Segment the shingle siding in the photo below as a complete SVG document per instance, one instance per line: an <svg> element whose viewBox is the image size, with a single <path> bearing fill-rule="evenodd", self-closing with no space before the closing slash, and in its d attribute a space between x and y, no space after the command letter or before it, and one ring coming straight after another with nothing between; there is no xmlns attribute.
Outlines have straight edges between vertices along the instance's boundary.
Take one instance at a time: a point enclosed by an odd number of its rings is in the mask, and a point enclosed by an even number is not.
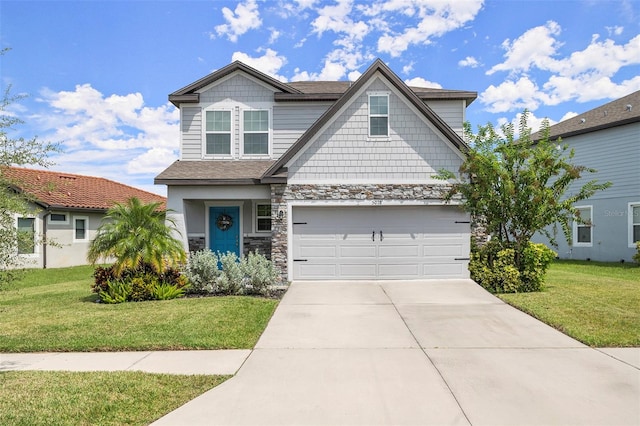
<svg viewBox="0 0 640 426"><path fill-rule="evenodd" d="M235 102L249 105L260 102L268 103L272 103L275 89L269 89L264 86L241 74L236 74L231 77L214 85L201 93L200 98L201 104L205 106L216 103L225 102Z"/></svg>
<svg viewBox="0 0 640 426"><path fill-rule="evenodd" d="M419 182L431 178L442 168L457 172L462 160L442 139L397 96L379 79L373 83L345 109L289 168L289 182L334 181L339 182L354 181L381 182ZM389 106L390 136L388 140L377 140L368 137L368 92L390 91Z"/></svg>
<svg viewBox="0 0 640 426"><path fill-rule="evenodd" d="M459 135L463 138L463 125L465 118L465 104L463 100L436 100L424 102L437 114Z"/></svg>
<svg viewBox="0 0 640 426"><path fill-rule="evenodd" d="M285 104L273 106L273 158L277 159L331 106L331 102L326 103L304 104Z"/></svg>

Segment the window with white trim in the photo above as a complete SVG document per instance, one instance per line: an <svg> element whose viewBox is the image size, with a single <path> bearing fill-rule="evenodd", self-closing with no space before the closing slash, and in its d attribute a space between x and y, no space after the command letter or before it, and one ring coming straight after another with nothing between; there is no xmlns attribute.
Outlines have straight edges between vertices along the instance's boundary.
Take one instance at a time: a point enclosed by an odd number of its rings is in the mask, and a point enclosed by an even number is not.
<svg viewBox="0 0 640 426"><path fill-rule="evenodd" d="M592 246L593 237L592 214L592 206L580 206L576 208L581 221L573 220L573 246Z"/></svg>
<svg viewBox="0 0 640 426"><path fill-rule="evenodd" d="M18 243L17 241L18 254L35 254L36 243L35 239L36 235L35 230L35 218L23 217L17 217L17 225Z"/></svg>
<svg viewBox="0 0 640 426"><path fill-rule="evenodd" d="M66 213L56 213L54 212L49 214L47 221L48 221L48 224L57 225L65 225L69 223L68 216Z"/></svg>
<svg viewBox="0 0 640 426"><path fill-rule="evenodd" d="M88 228L89 222L88 217L81 216L77 216L73 218L74 227L74 231L73 229L74 234L73 239L74 242L85 242L89 240L88 235Z"/></svg>
<svg viewBox="0 0 640 426"><path fill-rule="evenodd" d="M640 202L638 203L629 203L629 244L631 247L635 247L636 242L640 241Z"/></svg>
<svg viewBox="0 0 640 426"><path fill-rule="evenodd" d="M271 232L271 204L267 203L256 203L255 207L256 225L255 232Z"/></svg>
<svg viewBox="0 0 640 426"><path fill-rule="evenodd" d="M243 155L269 155L269 110L245 110L243 113Z"/></svg>
<svg viewBox="0 0 640 426"><path fill-rule="evenodd" d="M369 94L369 136L374 137L385 137L389 136L389 94Z"/></svg>
<svg viewBox="0 0 640 426"><path fill-rule="evenodd" d="M206 142L205 151L206 155L219 156L232 156L232 143L231 120L231 110L210 110L205 112L206 120L205 133Z"/></svg>

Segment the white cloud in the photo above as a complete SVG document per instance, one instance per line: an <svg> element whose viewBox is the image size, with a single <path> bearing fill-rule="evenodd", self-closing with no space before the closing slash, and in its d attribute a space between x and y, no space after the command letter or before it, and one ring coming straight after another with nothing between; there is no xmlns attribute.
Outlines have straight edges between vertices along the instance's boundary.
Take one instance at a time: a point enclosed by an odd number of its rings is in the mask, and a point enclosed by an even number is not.
<svg viewBox="0 0 640 426"><path fill-rule="evenodd" d="M640 75L618 82L612 80L621 68L640 64L640 35L635 36L625 44L617 44L609 38L601 42L599 34L593 35L589 44L583 49L561 56L562 43L557 39L561 33L561 28L557 23L550 21L543 26L532 28L513 41L505 40L502 45L505 50L505 61L492 67L487 74L503 71L509 72L508 79L497 86L491 85L479 97L480 101L488 106L487 110L491 112L501 112L518 109L527 108L534 110L541 105L556 105L563 102L574 101L583 102L621 97L640 88Z"/></svg>
<svg viewBox="0 0 640 426"><path fill-rule="evenodd" d="M462 27L468 22L474 19L481 9L483 4L483 0L426 2L418 0L398 0L392 1L382 0L374 3L369 7L364 9L364 13L370 16L375 16L379 18L390 13L401 13L415 21L413 26L402 25L397 32L393 30L397 25L389 24L389 30L378 39L377 48L379 52L388 53L393 57L398 57L412 45L419 44L430 44L433 38L442 36L446 33ZM397 21L404 23L405 19Z"/></svg>
<svg viewBox="0 0 640 426"><path fill-rule="evenodd" d="M548 21L545 25L533 28L528 30L522 35L513 41L505 40L502 44L502 48L506 51L505 56L506 60L502 63L493 66L486 74L490 75L498 71L507 71L512 72L529 70L532 65L542 69L548 69L550 62L554 61L553 57L561 45L554 37L560 34L561 28L555 21Z"/></svg>
<svg viewBox="0 0 640 426"><path fill-rule="evenodd" d="M441 89L442 87L440 84L426 80L423 78L419 77L415 77L415 78L405 80L405 82L408 86L415 87L430 88L434 88Z"/></svg>
<svg viewBox="0 0 640 426"><path fill-rule="evenodd" d="M274 28L271 28L270 31L270 35L269 39L268 44L272 44L275 43L280 36L281 34L281 32Z"/></svg>
<svg viewBox="0 0 640 426"><path fill-rule="evenodd" d="M608 32L609 36L616 35L621 35L623 32L624 31L624 27L620 26L616 26L610 27L612 26L606 26L605 28Z"/></svg>
<svg viewBox="0 0 640 426"><path fill-rule="evenodd" d="M279 54L275 51L269 48L265 49L260 49L259 52L264 51L264 55L257 57L253 57L243 52L234 52L232 55L232 61L240 61L256 69L281 81L288 81L285 77L278 74L280 70L287 62L287 58Z"/></svg>
<svg viewBox="0 0 640 426"><path fill-rule="evenodd" d="M403 67L402 72L404 74L408 74L414 70L414 65L415 63L413 61Z"/></svg>
<svg viewBox="0 0 640 426"><path fill-rule="evenodd" d="M129 184L134 180L139 181L133 174L146 173L158 173L176 159L179 151L179 112L171 103L156 107L145 107L142 95L138 93L106 96L89 84L77 85L73 91L64 91L56 92L45 89L41 92L40 102L45 103L50 110L46 115L39 115L38 124L44 133L43 139L62 142L63 152L52 157L57 164L56 169L65 171L102 177ZM149 182L153 177L145 176Z"/></svg>
<svg viewBox="0 0 640 426"><path fill-rule="evenodd" d="M239 36L244 34L250 30L259 28L262 24L257 4L255 0L248 0L244 3L239 3L234 11L224 6L222 11L226 24L216 25L215 30L218 36L226 36L231 42L237 42Z"/></svg>
<svg viewBox="0 0 640 426"><path fill-rule="evenodd" d="M458 64L461 67L466 67L475 68L479 66L480 64L477 60L477 59L471 56L468 56L464 59L459 61Z"/></svg>

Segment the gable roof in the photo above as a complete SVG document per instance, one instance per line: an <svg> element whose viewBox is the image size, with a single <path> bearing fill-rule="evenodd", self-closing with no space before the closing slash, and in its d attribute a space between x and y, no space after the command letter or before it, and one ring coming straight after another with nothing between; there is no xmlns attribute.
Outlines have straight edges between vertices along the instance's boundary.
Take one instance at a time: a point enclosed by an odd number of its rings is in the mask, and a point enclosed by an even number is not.
<svg viewBox="0 0 640 426"><path fill-rule="evenodd" d="M0 173L11 181L16 189L34 197L36 202L45 208L61 209L105 211L117 203L123 203L131 197L136 197L145 203L157 202L161 203L161 208L166 208L166 198L146 191L103 178L60 172L13 167L2 167Z"/></svg>
<svg viewBox="0 0 640 426"><path fill-rule="evenodd" d="M469 148L461 137L429 107L380 59L377 59L343 94L295 143L265 172L263 178L269 180L283 168L320 130L324 125L328 123L341 108L348 103L355 94L377 73L382 74L394 87L400 91L411 104L415 107L461 152L466 152Z"/></svg>
<svg viewBox="0 0 640 426"><path fill-rule="evenodd" d="M621 98L561 122L549 127L550 139L554 140L560 137L567 137L596 131L632 123L636 122L640 122L640 90ZM531 135L533 141L539 140L542 136L541 132L537 132Z"/></svg>
<svg viewBox="0 0 640 426"><path fill-rule="evenodd" d="M169 95L169 101L178 107L180 103L199 103L199 94L197 91L220 79L237 71L242 71L251 76L286 93L301 93L296 89L257 70L239 61L236 61L200 79L193 83L174 92Z"/></svg>

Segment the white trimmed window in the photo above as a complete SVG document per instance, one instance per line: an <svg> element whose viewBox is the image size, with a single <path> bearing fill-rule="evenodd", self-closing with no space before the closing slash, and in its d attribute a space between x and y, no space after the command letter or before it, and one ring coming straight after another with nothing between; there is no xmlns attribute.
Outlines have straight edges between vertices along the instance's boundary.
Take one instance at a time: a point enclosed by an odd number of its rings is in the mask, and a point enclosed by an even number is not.
<svg viewBox="0 0 640 426"><path fill-rule="evenodd" d="M592 206L580 206L576 208L581 221L573 220L573 246L578 246L591 247L593 239L592 210Z"/></svg>
<svg viewBox="0 0 640 426"><path fill-rule="evenodd" d="M389 94L369 94L369 137L389 137Z"/></svg>
<svg viewBox="0 0 640 426"><path fill-rule="evenodd" d="M249 156L258 155L262 156L269 155L269 110L245 110L243 113L243 154Z"/></svg>
<svg viewBox="0 0 640 426"><path fill-rule="evenodd" d="M18 244L18 254L36 254L36 239L35 227L36 219L32 217L18 217L17 220Z"/></svg>
<svg viewBox="0 0 640 426"><path fill-rule="evenodd" d="M205 112L206 119L205 132L205 154L211 156L232 157L232 141L231 110L210 110Z"/></svg>
<svg viewBox="0 0 640 426"><path fill-rule="evenodd" d="M271 204L267 203L255 203L255 217L256 215L255 230L257 232L271 232Z"/></svg>
<svg viewBox="0 0 640 426"><path fill-rule="evenodd" d="M89 222L88 217L82 216L74 216L73 221L74 226L73 233L74 231L73 240L75 242L85 242L89 240L89 230L88 232Z"/></svg>
<svg viewBox="0 0 640 426"><path fill-rule="evenodd" d="M629 220L629 247L635 247L636 242L640 241L640 202L636 203L629 203L629 210L628 214Z"/></svg>
<svg viewBox="0 0 640 426"><path fill-rule="evenodd" d="M65 213L59 213L53 212L48 215L48 219L47 220L48 224L57 225L68 225L69 223L69 218L67 214Z"/></svg>

